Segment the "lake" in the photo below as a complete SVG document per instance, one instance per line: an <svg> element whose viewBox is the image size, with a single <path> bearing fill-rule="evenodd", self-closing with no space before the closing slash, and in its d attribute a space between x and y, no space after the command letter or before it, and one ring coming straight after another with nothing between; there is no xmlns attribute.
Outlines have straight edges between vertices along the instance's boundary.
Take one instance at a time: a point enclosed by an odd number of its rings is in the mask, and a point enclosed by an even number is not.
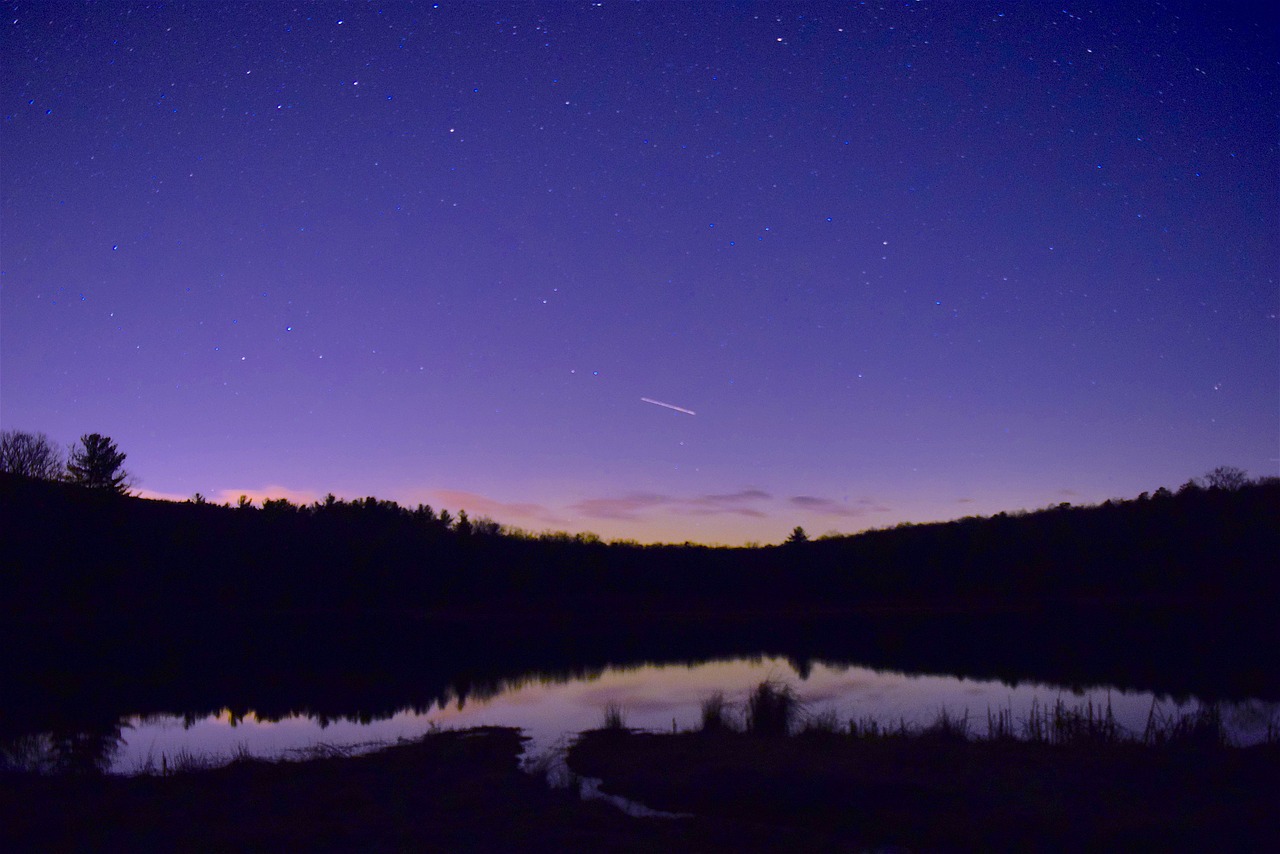
<svg viewBox="0 0 1280 854"><path fill-rule="evenodd" d="M987 733L987 712L1010 711L1015 721L1026 721L1034 704L1042 708L1061 701L1070 707L1111 708L1117 722L1128 731L1141 734L1153 709L1159 717L1198 710L1201 701L1098 686L1082 690L1041 683L1008 684L998 681L872 670L866 667L813 664L802 677L790 662L777 658L741 658L697 664L609 668L589 677L564 680L531 675L509 682L491 696L473 696L427 709L405 709L379 720L325 719L299 713L268 721L251 712L235 716L228 710L198 718L161 714L125 718L118 747L110 758L109 772L129 774L171 763L184 754L217 764L240 754L289 758L329 751L357 752L399 739L412 738L438 727L459 728L483 725L518 726L531 738L525 754L534 757L563 744L577 732L600 726L607 706L620 706L628 726L653 730L687 729L698 726L701 702L714 691L722 691L739 711L751 689L767 678L793 686L807 714L834 713L840 722L874 720L886 726L925 726L943 709L957 716L967 715L975 736ZM1219 703L1233 743L1250 745L1266 738L1268 722L1280 721L1280 704L1255 701Z"/></svg>
<svg viewBox="0 0 1280 854"><path fill-rule="evenodd" d="M967 715L973 735L986 735L988 713L1007 712L1018 725L1038 706L1110 708L1120 726L1141 736L1151 712L1165 718L1215 703L1235 744L1260 742L1280 718L1280 706L1271 681L1251 682L1248 661L1233 669L1214 659L1187 666L1194 645L1124 643L1123 628L1086 625L1096 647L1071 642L1071 622L1055 624L1039 616L1012 622L984 618L821 622L768 620L720 624L694 620L593 625L433 622L300 625L265 624L95 630L25 635L25 655L5 657L0 681L10 689L0 711L0 739L13 761L74 761L120 774L161 767L184 755L218 763L241 753L264 757L302 756L316 750L356 751L422 734L435 727L516 726L531 736L526 755L536 756L603 722L606 706L620 706L628 726L656 730L696 727L703 699L720 690L739 711L749 690L767 678L793 686L807 714L914 727L929 725L944 708L954 717Z"/></svg>

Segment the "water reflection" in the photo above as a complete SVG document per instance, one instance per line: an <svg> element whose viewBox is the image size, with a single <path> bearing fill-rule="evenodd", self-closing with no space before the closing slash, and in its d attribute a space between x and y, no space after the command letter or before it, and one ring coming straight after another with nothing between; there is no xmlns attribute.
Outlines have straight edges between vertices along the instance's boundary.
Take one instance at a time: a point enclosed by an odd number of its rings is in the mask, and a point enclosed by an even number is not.
<svg viewBox="0 0 1280 854"><path fill-rule="evenodd" d="M702 699L719 690L740 708L749 690L767 677L792 684L809 715L835 714L839 721L873 719L885 725L924 726L944 708L956 716L968 714L975 735L985 735L988 712L1007 711L1015 722L1025 720L1036 702L1043 708L1061 699L1069 706L1111 707L1117 722L1129 732L1141 735L1153 707L1165 717L1200 708L1198 700L1102 687L1078 690L1042 683L1017 684L940 675L914 675L855 666L809 663L799 668L783 657L728 658L694 665L675 664L601 668L573 676L550 677L536 672L480 691L470 688L448 693L426 708L407 709L379 718L363 715L337 718L301 713L268 719L247 710L198 716L156 714L128 717L94 735L41 734L14 741L6 750L10 761L45 770L108 770L114 773L157 771L190 762L215 764L243 754L285 758L327 750L358 752L400 739L416 737L436 727L512 726L521 728L532 738L526 752L535 756L563 743L576 732L600 726L606 705L620 705L629 726L653 730L688 729L698 725ZM1253 700L1219 704L1231 740L1239 745L1262 741L1280 716L1280 704Z"/></svg>
<svg viewBox="0 0 1280 854"><path fill-rule="evenodd" d="M0 766L22 769L48 774L74 774L127 773L134 769L122 765L119 760L126 751L127 742L122 731L130 725L125 719L96 729L47 732L19 736L0 744Z"/></svg>
<svg viewBox="0 0 1280 854"><path fill-rule="evenodd" d="M1243 648L1224 627L1171 621L1160 633L1115 620L1059 614L1029 615L708 620L686 616L641 621L524 619L310 619L168 624L110 622L28 627L0 624L0 764L22 764L54 770L128 772L181 757L228 756L241 752L272 756L325 744L339 748L418 735L432 725L510 724L528 730L538 750L570 733L601 724L605 704L617 702L633 726L661 729L694 725L701 700L717 689L739 700L749 687L770 676L790 681L816 714L831 708L839 718L923 725L944 706L954 714L969 713L981 735L987 710L1005 710L1016 723L1032 699L1051 707L1060 695L1069 706L1108 700L1121 723L1140 732L1155 695L1169 714L1196 707L1196 697L1219 704L1225 723L1244 740L1264 731L1280 700L1279 645Z"/></svg>

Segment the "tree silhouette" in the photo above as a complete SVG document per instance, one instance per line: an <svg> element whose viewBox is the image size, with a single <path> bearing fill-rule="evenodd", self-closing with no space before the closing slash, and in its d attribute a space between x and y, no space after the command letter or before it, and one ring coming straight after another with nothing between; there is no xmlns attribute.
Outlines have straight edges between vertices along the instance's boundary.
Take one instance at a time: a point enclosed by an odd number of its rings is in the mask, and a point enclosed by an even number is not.
<svg viewBox="0 0 1280 854"><path fill-rule="evenodd" d="M122 493L126 492L127 473L121 468L126 455L120 451L109 437L94 433L82 436L78 445L72 447L67 469L69 480L78 485Z"/></svg>
<svg viewBox="0 0 1280 854"><path fill-rule="evenodd" d="M806 531L800 526L796 526L786 541L787 544L797 544L809 542L809 537Z"/></svg>
<svg viewBox="0 0 1280 854"><path fill-rule="evenodd" d="M58 480L64 475L64 464L62 455L44 433L30 433L14 430L7 430L0 434L0 471L30 477L48 480Z"/></svg>
<svg viewBox="0 0 1280 854"><path fill-rule="evenodd" d="M1247 473L1242 469L1231 466L1220 466L1205 474L1203 479L1207 487L1211 489L1234 491L1244 486L1248 481Z"/></svg>

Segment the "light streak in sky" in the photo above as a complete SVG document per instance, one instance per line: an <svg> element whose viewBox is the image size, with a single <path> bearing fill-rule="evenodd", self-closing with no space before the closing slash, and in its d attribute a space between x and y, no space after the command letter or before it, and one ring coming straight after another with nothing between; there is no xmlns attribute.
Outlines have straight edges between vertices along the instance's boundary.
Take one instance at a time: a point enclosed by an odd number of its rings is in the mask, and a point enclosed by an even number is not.
<svg viewBox="0 0 1280 854"><path fill-rule="evenodd" d="M696 415L696 412L688 409L645 397L641 397L641 401L648 403L673 410L679 412L691 415Z"/></svg>

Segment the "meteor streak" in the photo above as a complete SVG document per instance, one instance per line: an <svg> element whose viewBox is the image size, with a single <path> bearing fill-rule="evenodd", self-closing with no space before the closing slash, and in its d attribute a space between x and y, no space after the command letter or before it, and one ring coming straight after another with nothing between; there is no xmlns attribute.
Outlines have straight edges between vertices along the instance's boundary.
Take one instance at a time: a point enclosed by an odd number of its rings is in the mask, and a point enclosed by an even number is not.
<svg viewBox="0 0 1280 854"><path fill-rule="evenodd" d="M645 397L640 398L644 402L687 414L692 415L696 415L696 412L689 409Z"/></svg>

